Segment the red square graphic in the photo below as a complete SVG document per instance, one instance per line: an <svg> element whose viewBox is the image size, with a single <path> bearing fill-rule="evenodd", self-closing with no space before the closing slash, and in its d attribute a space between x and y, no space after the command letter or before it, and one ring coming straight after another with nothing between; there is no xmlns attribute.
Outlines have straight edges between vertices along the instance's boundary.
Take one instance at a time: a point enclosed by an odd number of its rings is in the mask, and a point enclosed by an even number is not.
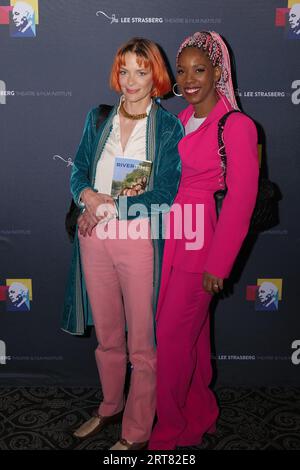
<svg viewBox="0 0 300 470"><path fill-rule="evenodd" d="M8 286L0 286L0 301L6 301L7 299L6 293L8 289Z"/></svg>
<svg viewBox="0 0 300 470"><path fill-rule="evenodd" d="M289 11L289 8L277 8L276 11L275 21L275 25L279 27L285 27L286 23L286 15Z"/></svg>
<svg viewBox="0 0 300 470"><path fill-rule="evenodd" d="M258 286L256 285L252 286L247 286L246 296L246 300L251 301L255 301L256 299L256 292L258 288Z"/></svg>
<svg viewBox="0 0 300 470"><path fill-rule="evenodd" d="M0 6L0 24L9 24L9 13L12 9L14 7L10 6Z"/></svg>

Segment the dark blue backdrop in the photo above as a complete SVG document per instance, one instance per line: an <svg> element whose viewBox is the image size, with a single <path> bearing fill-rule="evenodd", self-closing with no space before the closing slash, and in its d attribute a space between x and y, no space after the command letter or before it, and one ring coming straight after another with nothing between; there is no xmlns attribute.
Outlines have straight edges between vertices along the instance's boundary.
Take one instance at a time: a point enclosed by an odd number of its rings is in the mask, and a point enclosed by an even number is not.
<svg viewBox="0 0 300 470"><path fill-rule="evenodd" d="M174 70L175 55L181 41L195 31L206 29L218 31L227 39L234 53L240 101L245 112L253 117L261 129L262 159L268 166L270 178L278 184L282 193L280 225L259 236L242 271L236 270L233 294L219 302L213 317L215 334L213 355L218 371L218 384L270 385L299 384L300 341L299 292L299 183L300 39L291 29L289 21L290 9L296 2L285 0L187 0L183 2L172 0L77 0L67 1L57 0L27 1L36 6L39 2L39 17L35 37L12 37L13 30L8 23L14 19L8 12L9 1L0 0L0 154L1 158L0 279L0 385L31 384L97 385L98 379L93 353L96 343L93 333L89 338L72 337L59 330L66 278L70 260L71 246L64 231L64 216L70 201L69 180L72 160L79 142L87 110L99 103L114 103L117 97L107 86L112 59L119 45L135 35L147 37L159 43L164 49ZM279 292L278 308L272 311L261 310L256 300L259 287L264 282L271 282ZM24 303L18 307L11 300L21 284L30 291L30 307ZM166 108L176 114L186 105L179 97L162 102Z"/></svg>

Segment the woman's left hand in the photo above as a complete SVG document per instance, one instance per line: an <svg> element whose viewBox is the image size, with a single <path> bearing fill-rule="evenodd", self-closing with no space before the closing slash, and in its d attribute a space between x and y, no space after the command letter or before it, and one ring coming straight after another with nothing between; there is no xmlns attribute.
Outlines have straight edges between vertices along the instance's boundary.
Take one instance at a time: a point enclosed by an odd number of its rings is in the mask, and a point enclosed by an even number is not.
<svg viewBox="0 0 300 470"><path fill-rule="evenodd" d="M213 295L214 294L219 293L223 288L223 279L217 277L207 272L204 272L203 277L203 287L205 291Z"/></svg>

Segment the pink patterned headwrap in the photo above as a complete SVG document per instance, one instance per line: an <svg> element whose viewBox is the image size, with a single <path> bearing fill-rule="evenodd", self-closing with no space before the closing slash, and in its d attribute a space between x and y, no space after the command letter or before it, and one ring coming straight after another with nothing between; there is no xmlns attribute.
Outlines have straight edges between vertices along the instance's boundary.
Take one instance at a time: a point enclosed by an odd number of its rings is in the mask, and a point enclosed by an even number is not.
<svg viewBox="0 0 300 470"><path fill-rule="evenodd" d="M234 109L239 109L236 100L232 80L230 58L227 46L219 34L213 31L204 31L200 32L197 32L185 39L179 48L176 59L176 65L178 65L178 60L181 53L186 47L197 47L205 51L214 66L221 66L221 76L219 80L216 84L216 89L226 96Z"/></svg>

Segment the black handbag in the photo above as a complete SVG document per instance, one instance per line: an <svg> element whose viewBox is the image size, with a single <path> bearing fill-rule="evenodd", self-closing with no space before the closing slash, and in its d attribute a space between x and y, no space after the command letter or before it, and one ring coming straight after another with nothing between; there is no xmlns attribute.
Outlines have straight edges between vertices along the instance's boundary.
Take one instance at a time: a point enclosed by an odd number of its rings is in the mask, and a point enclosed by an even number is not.
<svg viewBox="0 0 300 470"><path fill-rule="evenodd" d="M278 189L276 185L268 179L260 174L259 178L257 199L256 200L256 204L251 218L249 231L254 232L261 232L270 229L279 223L279 204L278 204L280 197ZM219 154L221 158L222 167L224 170L225 189L219 190L214 193L216 207L217 217L219 217L223 202L227 192L226 181L226 167L227 159L223 136L224 126L229 115L235 112L240 112L237 110L232 110L224 115L218 122L218 138Z"/></svg>
<svg viewBox="0 0 300 470"><path fill-rule="evenodd" d="M77 220L82 210L77 206L72 198L70 206L65 218L65 228L67 232L70 241L73 243L76 231ZM99 127L108 116L113 106L102 104L98 108L99 115L96 124L96 132Z"/></svg>

